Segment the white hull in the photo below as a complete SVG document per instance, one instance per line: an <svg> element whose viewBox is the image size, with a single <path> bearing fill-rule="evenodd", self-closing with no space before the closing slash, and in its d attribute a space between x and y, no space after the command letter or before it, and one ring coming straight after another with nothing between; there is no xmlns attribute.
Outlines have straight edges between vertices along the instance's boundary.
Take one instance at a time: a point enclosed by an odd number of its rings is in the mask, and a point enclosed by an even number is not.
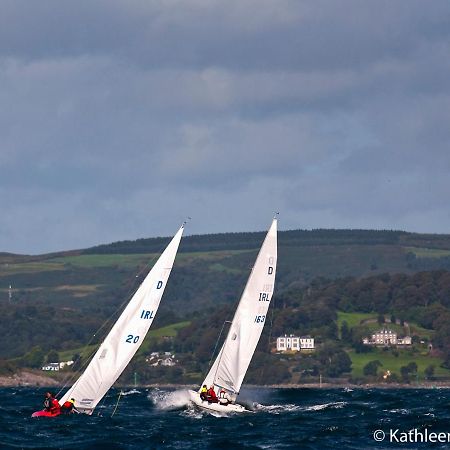
<svg viewBox="0 0 450 450"><path fill-rule="evenodd" d="M201 400L198 392L193 391L189 389L190 400L197 406L208 411L226 414L227 413L237 413L252 412L243 406L238 404L233 403L226 405L222 405L219 403L210 403L206 401Z"/></svg>

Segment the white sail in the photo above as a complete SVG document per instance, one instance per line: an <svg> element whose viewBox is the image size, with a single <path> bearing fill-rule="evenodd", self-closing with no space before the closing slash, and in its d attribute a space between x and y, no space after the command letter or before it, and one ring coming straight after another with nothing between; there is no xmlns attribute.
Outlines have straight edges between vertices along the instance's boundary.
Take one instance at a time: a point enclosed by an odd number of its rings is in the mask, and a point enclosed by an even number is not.
<svg viewBox="0 0 450 450"><path fill-rule="evenodd" d="M176 234L144 280L116 322L82 375L60 400L61 405L70 398L75 398L75 404L78 410L90 414L99 402L121 374L128 364L142 343L152 323L157 311L172 268L184 228L184 224Z"/></svg>
<svg viewBox="0 0 450 450"><path fill-rule="evenodd" d="M232 322L226 339L203 384L216 386L225 389L235 396L239 393L241 386L261 335L274 288L277 257L277 222L276 217L273 221L258 255Z"/></svg>

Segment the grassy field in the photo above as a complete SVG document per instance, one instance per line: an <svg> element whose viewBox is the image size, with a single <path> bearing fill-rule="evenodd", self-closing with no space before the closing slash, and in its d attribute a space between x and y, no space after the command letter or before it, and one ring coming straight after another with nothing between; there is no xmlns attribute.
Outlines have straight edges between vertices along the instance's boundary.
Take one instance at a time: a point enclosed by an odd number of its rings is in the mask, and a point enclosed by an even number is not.
<svg viewBox="0 0 450 450"><path fill-rule="evenodd" d="M9 275L13 274L28 273L32 273L54 271L58 271L65 270L64 265L61 263L53 260L52 262L31 262L15 263L1 264L1 273Z"/></svg>
<svg viewBox="0 0 450 450"><path fill-rule="evenodd" d="M147 264L150 268L159 256L159 253L139 253L137 254L91 254L57 257L51 260L54 265L69 264L76 267L90 268L114 266L127 267L133 267ZM207 252L185 253L178 253L176 261L183 264L192 262L194 260L209 260L213 261L233 256L239 254L248 252L249 251L236 250L234 251L217 251ZM37 263L25 263L21 265L25 267L32 264L37 265ZM45 263L50 266L51 263Z"/></svg>
<svg viewBox="0 0 450 450"><path fill-rule="evenodd" d="M352 328L361 325L361 321L373 319L377 321L377 314L373 313L349 313L338 311L338 316L337 323L340 330L343 321L346 321L349 328Z"/></svg>
<svg viewBox="0 0 450 450"><path fill-rule="evenodd" d="M433 357L421 354L415 353L409 350L399 350L399 354L397 358L391 351L385 351L381 349L375 349L371 352L367 353L357 353L353 351L349 351L348 353L352 361L352 377L363 377L363 368L369 361L378 360L383 364L379 372L388 370L400 376L400 368L413 361L417 363L418 367L418 371L419 381L424 381L424 369L430 365L435 365L435 376L438 378L450 378L450 370L440 367L443 362L441 358Z"/></svg>
<svg viewBox="0 0 450 450"><path fill-rule="evenodd" d="M421 258L438 258L450 256L450 250L434 249L428 248L406 247L405 246L405 250L414 254L416 257Z"/></svg>

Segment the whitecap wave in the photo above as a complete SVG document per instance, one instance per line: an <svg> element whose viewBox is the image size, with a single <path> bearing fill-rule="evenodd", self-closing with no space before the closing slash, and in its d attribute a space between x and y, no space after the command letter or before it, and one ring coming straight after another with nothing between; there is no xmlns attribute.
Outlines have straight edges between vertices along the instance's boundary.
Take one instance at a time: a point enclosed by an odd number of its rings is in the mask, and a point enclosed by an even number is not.
<svg viewBox="0 0 450 450"><path fill-rule="evenodd" d="M156 408L163 410L172 410L183 409L187 407L190 403L190 398L189 394L187 390L165 391L159 389L155 389L148 393L149 400L154 404Z"/></svg>
<svg viewBox="0 0 450 450"><path fill-rule="evenodd" d="M136 389L131 389L130 391L122 392L121 393L122 396L125 396L135 394L141 394L141 391L140 391Z"/></svg>
<svg viewBox="0 0 450 450"><path fill-rule="evenodd" d="M348 402L330 402L332 403L327 403L323 404L308 406L309 407L304 407L303 410L308 411L316 411L323 410L329 408L340 409L344 407L347 403Z"/></svg>
<svg viewBox="0 0 450 450"><path fill-rule="evenodd" d="M277 405L264 405L257 403L254 404L255 411L267 412L271 414L279 414L284 412L288 412L297 411L301 409L302 409L302 407L298 405L291 404Z"/></svg>
<svg viewBox="0 0 450 450"><path fill-rule="evenodd" d="M304 406L292 404L276 405L263 405L256 403L255 406L255 411L259 411L266 412L273 414L277 414L286 413L297 411L318 411L323 410L329 408L334 408L339 409L344 407L348 402L334 402L330 403L308 406Z"/></svg>

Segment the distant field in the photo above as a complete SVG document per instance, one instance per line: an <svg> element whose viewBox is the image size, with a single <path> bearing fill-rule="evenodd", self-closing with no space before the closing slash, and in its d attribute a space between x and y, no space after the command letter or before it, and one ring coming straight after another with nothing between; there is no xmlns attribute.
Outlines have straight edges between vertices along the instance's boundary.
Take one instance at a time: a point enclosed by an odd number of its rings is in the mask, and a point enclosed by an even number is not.
<svg viewBox="0 0 450 450"><path fill-rule="evenodd" d="M95 285L79 285L62 285L55 288L54 287L54 291L59 292L64 292L70 294L74 298L80 298L94 293L104 286L99 284Z"/></svg>
<svg viewBox="0 0 450 450"><path fill-rule="evenodd" d="M159 253L141 253L137 254L87 254L62 257L58 257L51 260L56 267L61 267L61 264L70 264L74 266L88 268L115 266L128 267L134 267L148 263L149 269L159 256ZM177 255L175 264L180 263L185 263L190 262L196 259L208 260L212 261L248 252L248 250L237 250L233 251L216 251L210 252L180 253ZM29 264L23 264L24 267Z"/></svg>
<svg viewBox="0 0 450 450"><path fill-rule="evenodd" d="M52 262L44 262L46 261L38 262L10 263L1 264L1 273L7 274L9 275L19 273L39 272L43 272L59 270L65 270L64 266L59 262L53 260Z"/></svg>
<svg viewBox="0 0 450 450"><path fill-rule="evenodd" d="M341 327L343 321L346 321L349 328L352 328L360 325L361 321L371 319L377 320L377 314L371 313L349 313L338 311L338 319L337 319L339 330Z"/></svg>
<svg viewBox="0 0 450 450"><path fill-rule="evenodd" d="M441 358L432 357L414 353L408 350L400 350L397 358L389 351L384 351L381 349L375 349L369 353L357 353L354 351L349 351L348 353L352 361L352 377L363 377L363 368L369 361L378 360L382 363L382 367L378 370L388 370L400 376L400 368L413 361L417 363L418 369L419 381L424 381L424 369L430 365L435 365L435 377L450 378L450 370L440 367L443 361Z"/></svg>
<svg viewBox="0 0 450 450"><path fill-rule="evenodd" d="M409 252L414 253L415 256L419 258L438 258L450 256L450 250L435 249L427 248L409 247L405 247L405 250Z"/></svg>

